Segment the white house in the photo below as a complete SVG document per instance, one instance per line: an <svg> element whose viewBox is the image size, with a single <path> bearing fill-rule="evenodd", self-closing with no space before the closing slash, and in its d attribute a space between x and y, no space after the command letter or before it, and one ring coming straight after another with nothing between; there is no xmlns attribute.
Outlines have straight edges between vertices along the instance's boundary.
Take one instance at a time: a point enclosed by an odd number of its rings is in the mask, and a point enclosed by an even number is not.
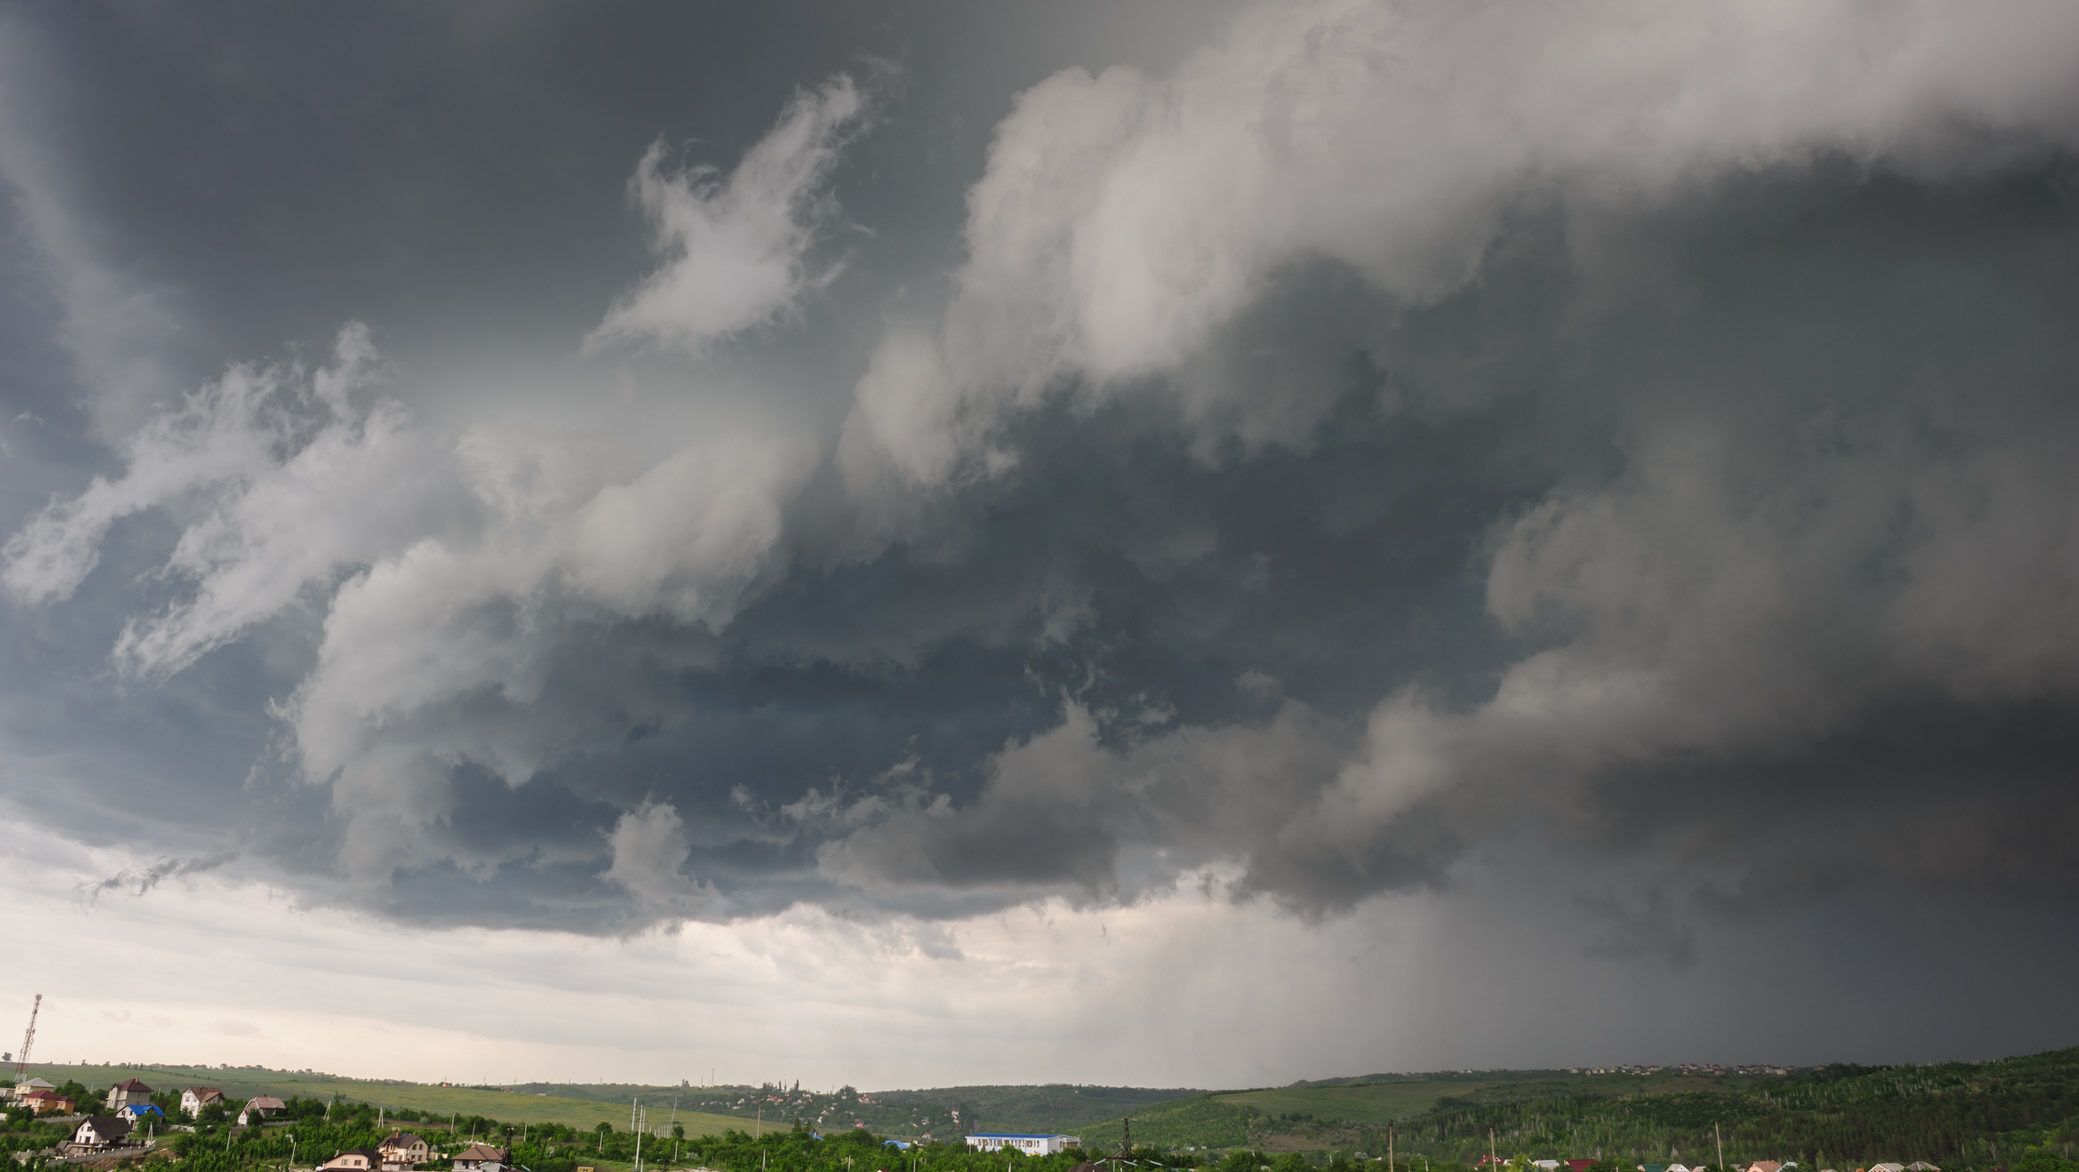
<svg viewBox="0 0 2079 1172"><path fill-rule="evenodd" d="M35 1091L55 1092L55 1086L47 1081L33 1077L15 1085L9 1092L10 1097L19 1099Z"/></svg>
<svg viewBox="0 0 2079 1172"><path fill-rule="evenodd" d="M385 1169L407 1169L427 1161L430 1157L430 1148L426 1140L412 1133L394 1131L381 1141L378 1148Z"/></svg>
<svg viewBox="0 0 2079 1172"><path fill-rule="evenodd" d="M354 1149L337 1153L332 1159L318 1165L319 1172L374 1172L379 1167L382 1158L379 1152L373 1149Z"/></svg>
<svg viewBox="0 0 2079 1172"><path fill-rule="evenodd" d="M98 1149L121 1145L126 1141L131 1131L130 1121L107 1116L93 1116L82 1121L76 1129L71 1142L77 1148Z"/></svg>
<svg viewBox="0 0 2079 1172"><path fill-rule="evenodd" d="M242 1126L256 1125L265 1119L286 1110L286 1104L279 1098L268 1096L257 1096L249 1100L237 1117L237 1123Z"/></svg>
<svg viewBox="0 0 2079 1172"><path fill-rule="evenodd" d="M1080 1137L1059 1134L1001 1133L976 1133L965 1136L967 1146L970 1150L991 1152L1008 1149L1031 1155L1051 1155L1072 1147L1081 1147Z"/></svg>
<svg viewBox="0 0 2079 1172"><path fill-rule="evenodd" d="M134 1077L122 1081L109 1088L104 1101L105 1108L110 1112L117 1112L129 1105L147 1103L152 1089Z"/></svg>
<svg viewBox="0 0 2079 1172"><path fill-rule="evenodd" d="M508 1153L484 1143L472 1143L455 1157L453 1164L453 1172L503 1172L509 1162Z"/></svg>
<svg viewBox="0 0 2079 1172"><path fill-rule="evenodd" d="M181 1097L181 1112L191 1118L199 1116L201 1110L213 1103L224 1103L224 1095L220 1089L207 1087L192 1087L183 1090Z"/></svg>

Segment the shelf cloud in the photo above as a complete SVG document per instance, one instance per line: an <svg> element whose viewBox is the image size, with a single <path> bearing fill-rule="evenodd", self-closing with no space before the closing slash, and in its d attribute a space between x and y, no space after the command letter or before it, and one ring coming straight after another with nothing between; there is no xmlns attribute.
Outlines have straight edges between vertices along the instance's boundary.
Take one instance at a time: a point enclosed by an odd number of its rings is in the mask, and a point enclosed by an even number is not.
<svg viewBox="0 0 2079 1172"><path fill-rule="evenodd" d="M1335 949L1391 928L1432 942L1441 974L1514 933L1567 954L1547 991L1590 998L1583 1030L1623 1009L1593 974L1634 966L1722 990L1736 948L1798 948L1920 915L2038 924L2015 963L2072 962L2079 709L2079 71L2079 8L2023 1L1987 15L1940 3L1548 4L1532 8L1324 2L1172 11L1135 33L1082 9L1056 41L943 11L796 35L746 16L738 54L679 14L615 13L588 29L627 69L568 46L570 14L412 14L418 50L365 14L320 31L241 27L234 52L128 14L107 62L69 12L7 16L3 59L72 61L89 72L0 70L0 173L9 185L5 394L6 442L0 806L61 841L136 852L95 901L187 882L266 884L296 908L429 932L869 934L940 989L994 916L1130 922L1161 939L1211 939L1213 920ZM2021 997L1977 1036L2079 1025L2068 1004ZM81 134L139 86L125 60L175 77L166 102ZM1406 1039L1409 1066L1469 1064L1443 1034ZM1763 1011L1728 991L1727 1046ZM275 124L227 114L290 95ZM431 84L449 49L466 85ZM1117 1005L1153 997L1122 974Z"/></svg>

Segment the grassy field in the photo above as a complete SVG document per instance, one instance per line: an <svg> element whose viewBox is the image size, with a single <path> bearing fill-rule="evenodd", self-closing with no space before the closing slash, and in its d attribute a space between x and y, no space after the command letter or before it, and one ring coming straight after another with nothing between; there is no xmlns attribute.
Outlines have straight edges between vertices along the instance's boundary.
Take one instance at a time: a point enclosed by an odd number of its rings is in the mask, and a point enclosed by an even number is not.
<svg viewBox="0 0 2079 1172"><path fill-rule="evenodd" d="M512 1123L557 1123L588 1130L603 1121L625 1129L628 1121L628 1102L411 1083L399 1081L355 1079L313 1072L287 1072L253 1068L33 1064L31 1074L57 1084L72 1078L93 1089L135 1076L157 1090L174 1090L193 1085L215 1086L235 1101L259 1094L324 1099L339 1097L391 1109L407 1108L435 1114L477 1115ZM718 1133L732 1127L743 1128L744 1121L719 1115L682 1111L676 1117L690 1135ZM661 1128L668 1114L652 1101L651 1120Z"/></svg>

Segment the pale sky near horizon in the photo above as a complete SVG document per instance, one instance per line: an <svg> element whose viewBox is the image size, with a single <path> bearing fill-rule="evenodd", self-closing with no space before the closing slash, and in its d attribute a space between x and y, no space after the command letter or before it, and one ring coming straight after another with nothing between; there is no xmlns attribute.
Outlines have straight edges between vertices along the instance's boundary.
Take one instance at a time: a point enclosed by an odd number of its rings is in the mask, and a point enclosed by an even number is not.
<svg viewBox="0 0 2079 1172"><path fill-rule="evenodd" d="M1045 1081L1227 1088L1378 1071L1693 1061L1870 1062L1993 1057L2079 1043L2079 788L2079 7L2027 0L1982 10L1935 3L1168 3L407 6L12 4L0 19L0 891L0 1049L41 990L40 1060L249 1063L421 1080L849 1083L864 1088Z"/></svg>

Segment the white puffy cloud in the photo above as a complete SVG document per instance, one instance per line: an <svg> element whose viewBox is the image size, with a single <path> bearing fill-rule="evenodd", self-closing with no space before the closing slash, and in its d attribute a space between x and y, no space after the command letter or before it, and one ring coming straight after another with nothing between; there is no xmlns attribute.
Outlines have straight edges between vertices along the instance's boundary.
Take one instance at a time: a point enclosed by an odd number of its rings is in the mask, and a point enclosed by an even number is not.
<svg viewBox="0 0 2079 1172"><path fill-rule="evenodd" d="M712 885L699 882L685 872L692 851L678 810L667 802L652 802L622 815L608 837L612 860L605 876L645 903L653 913L675 918L712 918L722 901Z"/></svg>
<svg viewBox="0 0 2079 1172"><path fill-rule="evenodd" d="M789 311L806 292L835 276L835 269L815 270L808 257L834 206L826 187L828 175L865 108L865 98L850 76L839 75L815 90L798 95L769 134L752 147L726 179L710 166L668 171L663 142L653 143L640 162L631 186L653 228L653 247L663 265L622 297L586 339L587 349L614 342L648 341L695 349L766 322Z"/></svg>
<svg viewBox="0 0 2079 1172"><path fill-rule="evenodd" d="M397 842L445 818L450 809L447 769L474 763L516 786L590 737L614 738L671 710L654 683L692 652L640 636L629 625L652 621L686 626L696 648L701 630L720 629L775 568L783 505L813 467L813 449L795 440L740 435L689 444L625 482L582 472L565 447L544 435L475 433L462 440L471 487L491 519L469 539L422 541L345 582L331 601L316 664L286 708L303 772L334 787L335 804L349 820L343 857L353 872L378 879L398 862Z"/></svg>
<svg viewBox="0 0 2079 1172"><path fill-rule="evenodd" d="M330 364L309 370L300 363L235 366L150 421L121 445L124 472L113 479L98 477L77 496L55 498L7 540L0 583L18 602L43 603L71 596L98 562L100 547L111 526L125 517L163 508L183 518L181 534L160 573L193 586L162 611L127 623L113 653L118 669L133 676L166 676L279 612L341 572L439 529L460 501L459 487L440 451L412 429L402 405L386 398L359 405L379 373L379 359L367 328L355 322L340 331Z"/></svg>
<svg viewBox="0 0 2079 1172"><path fill-rule="evenodd" d="M1185 422L1265 443L1301 441L1327 408L1324 397L1191 371L1217 334L1298 265L1333 261L1403 301L1432 300L1469 282L1512 209L1547 199L1594 206L1655 204L1733 172L1802 166L1829 152L1925 175L1989 167L2050 146L2079 144L2079 76L2067 67L2079 17L2069 5L2033 2L1991 21L1947 4L1760 3L1702 8L1644 3L1548 4L1530 8L1325 1L1257 6L1169 73L1066 70L1027 90L997 130L986 173L969 193L966 260L941 320L895 328L859 383L841 454L850 483L865 492L936 485L1009 467L1000 432L1006 417L1070 386L1085 405L1140 388L1176 396Z"/></svg>
<svg viewBox="0 0 2079 1172"><path fill-rule="evenodd" d="M626 474L627 457L523 426L487 424L452 442L415 423L395 400L364 401L382 366L366 327L343 328L329 364L311 370L298 362L236 365L122 442L123 473L51 502L8 538L0 584L23 605L69 598L93 569L110 528L124 518L151 512L179 519L179 537L156 574L177 584L178 595L160 611L129 619L112 651L117 669L136 678L163 678L304 600L321 607L324 627L312 669L278 711L289 723L295 762L306 777L329 786L346 823L341 855L354 875L380 881L401 860L403 849L454 813L450 771L472 763L516 785L585 741L665 716L655 681L698 653L699 631L720 629L772 573L784 505L814 467L814 445L781 435L726 432L689 442ZM578 679L571 657L587 638L609 638L647 670L600 660L597 679L543 702L553 682ZM647 621L692 629L677 649L646 643L627 628Z"/></svg>

